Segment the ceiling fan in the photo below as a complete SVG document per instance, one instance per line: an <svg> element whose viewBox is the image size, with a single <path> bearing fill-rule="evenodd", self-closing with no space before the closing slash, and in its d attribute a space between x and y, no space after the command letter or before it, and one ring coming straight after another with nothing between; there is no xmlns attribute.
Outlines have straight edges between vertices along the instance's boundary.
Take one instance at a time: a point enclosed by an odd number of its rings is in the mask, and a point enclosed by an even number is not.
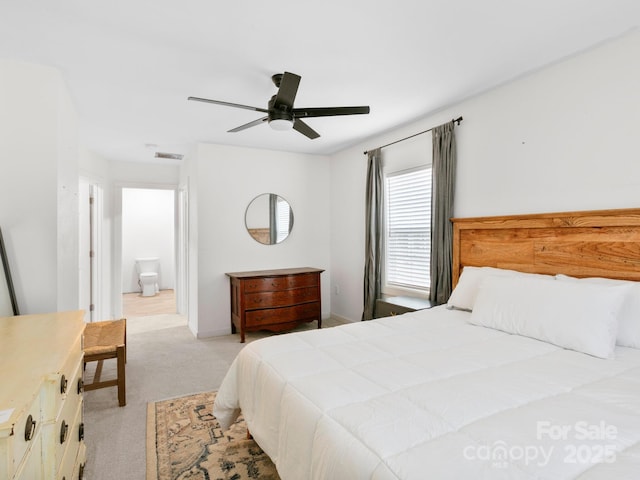
<svg viewBox="0 0 640 480"><path fill-rule="evenodd" d="M368 114L370 110L369 106L341 107L294 108L294 103L301 77L288 71L283 74L276 74L272 76L272 80L279 91L269 100L267 109L227 102L195 97L188 97L188 100L197 101L233 107L251 110L268 114L263 117L230 130L227 132L237 132L267 122L274 130L288 130L292 128L311 139L317 139L320 135L300 119L313 117Z"/></svg>

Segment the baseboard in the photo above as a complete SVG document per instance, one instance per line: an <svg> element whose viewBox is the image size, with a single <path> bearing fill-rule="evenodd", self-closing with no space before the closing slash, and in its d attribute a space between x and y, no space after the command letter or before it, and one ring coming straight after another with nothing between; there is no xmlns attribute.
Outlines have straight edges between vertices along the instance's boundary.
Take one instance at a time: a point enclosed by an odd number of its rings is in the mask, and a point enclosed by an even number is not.
<svg viewBox="0 0 640 480"><path fill-rule="evenodd" d="M231 331L229 327L224 329L218 329L210 330L198 331L196 338L200 339L212 337L230 335Z"/></svg>

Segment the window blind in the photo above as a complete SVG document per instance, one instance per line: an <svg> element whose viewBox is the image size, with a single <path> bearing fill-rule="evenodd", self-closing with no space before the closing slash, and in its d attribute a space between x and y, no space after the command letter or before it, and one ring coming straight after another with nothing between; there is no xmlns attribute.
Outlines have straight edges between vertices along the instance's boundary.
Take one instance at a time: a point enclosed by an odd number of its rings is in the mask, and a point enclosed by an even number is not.
<svg viewBox="0 0 640 480"><path fill-rule="evenodd" d="M288 236L289 232L290 212L290 208L288 203L282 198L278 197L277 204L277 215L276 219L277 223L277 238L276 240L278 243L284 240Z"/></svg>
<svg viewBox="0 0 640 480"><path fill-rule="evenodd" d="M386 197L387 203L386 214L386 284L394 286L417 289L428 289L430 282L430 237L431 215L431 166L418 169L394 173L386 176Z"/></svg>

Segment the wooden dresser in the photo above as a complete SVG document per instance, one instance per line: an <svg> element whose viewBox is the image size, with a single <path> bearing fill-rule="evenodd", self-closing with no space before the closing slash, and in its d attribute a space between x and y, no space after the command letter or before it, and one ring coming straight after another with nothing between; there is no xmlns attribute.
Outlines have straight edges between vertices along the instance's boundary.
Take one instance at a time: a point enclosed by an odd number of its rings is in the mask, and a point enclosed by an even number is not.
<svg viewBox="0 0 640 480"><path fill-rule="evenodd" d="M82 478L85 459L82 380L83 366L82 336L84 327L83 312L77 311L0 318L0 479L21 480L77 480Z"/></svg>
<svg viewBox="0 0 640 480"><path fill-rule="evenodd" d="M258 330L285 331L305 322L318 321L318 328L321 328L321 293L320 274L325 270L305 267L297 268L227 273L230 279L231 297L231 324L232 332L240 331L241 342L245 342L245 332Z"/></svg>

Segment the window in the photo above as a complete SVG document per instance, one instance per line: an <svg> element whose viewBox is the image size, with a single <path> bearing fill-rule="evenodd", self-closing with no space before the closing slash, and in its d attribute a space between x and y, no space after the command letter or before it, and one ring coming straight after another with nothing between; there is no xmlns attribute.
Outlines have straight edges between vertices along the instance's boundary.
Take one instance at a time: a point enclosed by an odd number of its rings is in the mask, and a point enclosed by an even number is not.
<svg viewBox="0 0 640 480"><path fill-rule="evenodd" d="M287 201L282 198L278 196L276 206L276 217L277 229L276 227L277 236L276 243L279 243L286 239L289 234L290 230L290 207Z"/></svg>
<svg viewBox="0 0 640 480"><path fill-rule="evenodd" d="M385 209L386 213L385 238L386 249L385 260L385 293L399 293L392 290L418 290L426 294L430 284L430 237L431 215L431 166L397 172L389 173L385 176Z"/></svg>

